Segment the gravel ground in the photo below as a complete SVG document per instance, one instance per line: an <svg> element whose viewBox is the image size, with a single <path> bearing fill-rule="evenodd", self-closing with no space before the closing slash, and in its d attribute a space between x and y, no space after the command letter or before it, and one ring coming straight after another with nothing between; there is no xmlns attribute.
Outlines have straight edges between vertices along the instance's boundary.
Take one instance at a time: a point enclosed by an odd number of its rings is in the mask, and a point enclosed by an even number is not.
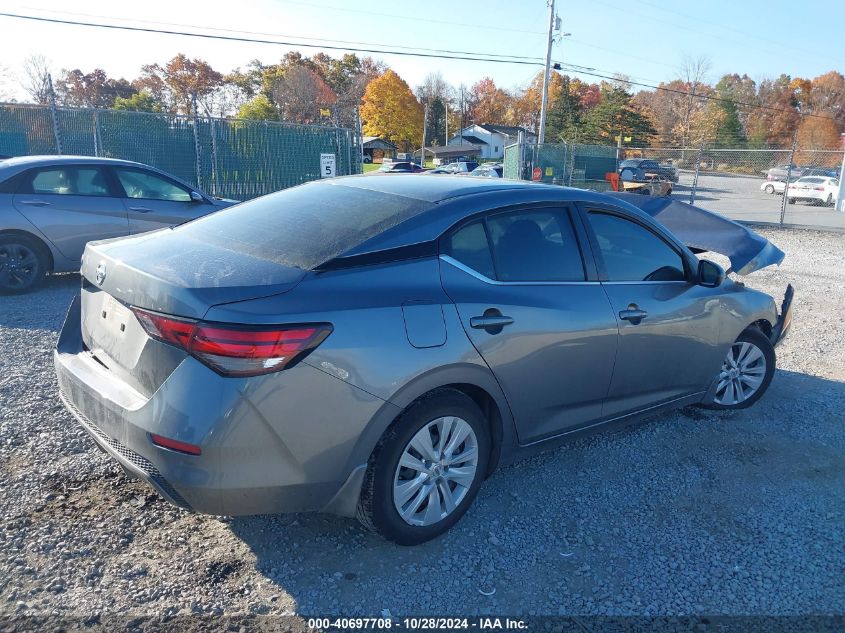
<svg viewBox="0 0 845 633"><path fill-rule="evenodd" d="M50 353L66 308L80 281L73 274L51 278L35 295L0 298L0 616L72 616L96 620L99 614L166 617L178 614L370 614L555 614L666 615L696 614L845 614L845 433L842 413L845 408L845 274L842 235L797 231L761 230L788 254L782 268L753 274L746 282L781 297L787 280L796 286L795 321L789 337L779 349L779 368L768 394L752 409L731 414L690 409L656 418L635 428L598 434L500 470L484 485L472 510L446 537L416 548L395 547L365 532L352 520L313 515L265 516L233 519L193 515L171 507L144 484L129 480L81 431L58 401Z"/></svg>

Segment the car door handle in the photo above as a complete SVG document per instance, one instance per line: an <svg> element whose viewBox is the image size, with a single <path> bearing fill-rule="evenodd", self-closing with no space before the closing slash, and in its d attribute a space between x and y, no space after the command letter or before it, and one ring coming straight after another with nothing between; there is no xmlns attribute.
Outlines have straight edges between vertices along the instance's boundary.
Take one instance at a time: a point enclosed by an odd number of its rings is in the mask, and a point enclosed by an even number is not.
<svg viewBox="0 0 845 633"><path fill-rule="evenodd" d="M470 318L470 326L475 329L484 329L491 333L498 333L503 327L513 323L514 319L511 317L499 314L486 314L483 316L475 316Z"/></svg>
<svg viewBox="0 0 845 633"><path fill-rule="evenodd" d="M145 207L129 207L130 210L135 211L141 213L149 213L153 211L153 209Z"/></svg>
<svg viewBox="0 0 845 633"><path fill-rule="evenodd" d="M49 206L52 204L46 201L38 200L21 200L20 202L27 205L31 206L42 207Z"/></svg>
<svg viewBox="0 0 845 633"><path fill-rule="evenodd" d="M630 322L634 325L638 325L643 319L647 317L647 312L630 305L629 308L619 312L619 318Z"/></svg>

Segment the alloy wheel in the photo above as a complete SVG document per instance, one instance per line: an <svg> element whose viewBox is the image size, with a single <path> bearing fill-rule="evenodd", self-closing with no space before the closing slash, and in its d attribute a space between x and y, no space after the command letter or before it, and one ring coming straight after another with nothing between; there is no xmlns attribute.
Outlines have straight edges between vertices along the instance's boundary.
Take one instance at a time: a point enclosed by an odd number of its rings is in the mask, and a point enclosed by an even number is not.
<svg viewBox="0 0 845 633"><path fill-rule="evenodd" d="M424 426L413 436L404 449L395 472L393 487L393 500L396 510L406 523L416 526L429 526L446 518L461 504L473 483L479 463L478 439L469 423L459 417L445 416L431 421Z"/></svg>
<svg viewBox="0 0 845 633"><path fill-rule="evenodd" d="M719 376L714 400L717 404L725 406L736 405L748 400L758 391L766 375L766 358L762 350L752 343L744 341L738 341L732 345L722 366Z"/></svg>
<svg viewBox="0 0 845 633"><path fill-rule="evenodd" d="M18 290L26 287L33 283L39 274L39 263L37 254L26 245L15 242L0 243L0 286L4 287L9 290Z"/></svg>

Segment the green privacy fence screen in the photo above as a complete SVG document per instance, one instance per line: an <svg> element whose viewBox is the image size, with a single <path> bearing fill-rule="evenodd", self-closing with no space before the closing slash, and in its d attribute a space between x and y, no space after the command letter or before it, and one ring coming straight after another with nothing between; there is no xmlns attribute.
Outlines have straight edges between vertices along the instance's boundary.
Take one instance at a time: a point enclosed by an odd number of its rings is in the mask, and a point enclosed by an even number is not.
<svg viewBox="0 0 845 633"><path fill-rule="evenodd" d="M609 146L589 145L573 143L548 144L538 145L528 143L516 144L506 147L504 159L504 177L511 178L533 180L556 184L601 190L607 189L609 185L605 179L605 173L616 171L616 148Z"/></svg>
<svg viewBox="0 0 845 633"><path fill-rule="evenodd" d="M54 108L21 104L0 104L0 155L11 156L42 154L56 154L110 157L136 161L157 167L217 196L244 200L320 178L321 154L333 154L335 158L335 175L361 174L361 150L359 137L353 130L332 127L297 125L268 121L253 121L109 110Z"/></svg>

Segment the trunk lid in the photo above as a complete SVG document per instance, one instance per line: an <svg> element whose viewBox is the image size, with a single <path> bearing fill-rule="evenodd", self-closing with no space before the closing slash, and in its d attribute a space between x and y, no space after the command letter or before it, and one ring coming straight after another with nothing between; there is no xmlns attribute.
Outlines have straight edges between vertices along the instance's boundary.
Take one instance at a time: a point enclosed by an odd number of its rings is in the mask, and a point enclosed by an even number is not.
<svg viewBox="0 0 845 633"><path fill-rule="evenodd" d="M171 228L127 238L121 238L88 243L83 257L81 273L86 280L125 304L173 315L200 319L211 305L264 297L286 292L296 286L306 274L304 270L228 249L220 245L194 239L183 234L176 235Z"/></svg>
<svg viewBox="0 0 845 633"><path fill-rule="evenodd" d="M306 275L302 269L260 259L215 245L180 236L177 243L170 228L133 237L89 243L84 253L81 271L83 278L81 297L81 328L84 345L99 363L144 396L150 397L188 354L184 350L155 340L148 335L130 308L137 307L170 315L200 320L212 305L258 298L290 291Z"/></svg>

